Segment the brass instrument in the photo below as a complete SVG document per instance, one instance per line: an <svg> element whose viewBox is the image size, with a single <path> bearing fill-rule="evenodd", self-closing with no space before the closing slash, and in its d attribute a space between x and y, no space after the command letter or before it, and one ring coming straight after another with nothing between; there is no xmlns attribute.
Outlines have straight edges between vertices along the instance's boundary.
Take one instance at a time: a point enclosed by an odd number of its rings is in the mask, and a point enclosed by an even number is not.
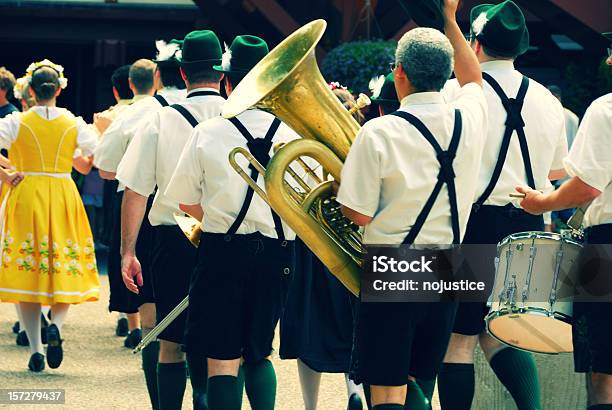
<svg viewBox="0 0 612 410"><path fill-rule="evenodd" d="M360 286L359 277L364 253L358 228L342 215L332 189L332 181L312 177L312 169L305 171L317 185L312 188L289 166L296 161L303 163L302 157L311 157L336 181L340 181L341 168L360 126L329 88L322 76L316 63L315 48L322 37L327 24L324 20L316 20L299 29L288 37L253 68L233 91L223 108L222 117L231 118L252 107L258 108L272 113L303 137L279 147L265 170L246 149L236 148L230 154L230 163L247 182L295 232L310 249L353 294L358 295ZM235 161L238 154L244 156L264 175L265 193ZM294 188L285 178L287 173L297 184L299 188ZM370 101L366 98L357 102L362 106Z"/></svg>

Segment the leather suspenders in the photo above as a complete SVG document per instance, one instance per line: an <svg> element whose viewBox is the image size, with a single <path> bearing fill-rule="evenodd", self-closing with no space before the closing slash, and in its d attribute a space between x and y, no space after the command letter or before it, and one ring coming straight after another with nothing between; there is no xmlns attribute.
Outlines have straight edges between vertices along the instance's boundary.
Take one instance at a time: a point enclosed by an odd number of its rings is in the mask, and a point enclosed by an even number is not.
<svg viewBox="0 0 612 410"><path fill-rule="evenodd" d="M159 103L162 107L165 107L169 105L168 101L161 95L159 94L155 94L154 97Z"/></svg>
<svg viewBox="0 0 612 410"><path fill-rule="evenodd" d="M391 114L404 119L416 128L429 143L436 152L440 168L435 186L402 244L412 245L423 227L444 184L447 185L451 217L451 223L453 234L453 244L459 244L461 238L460 233L458 210L456 192L454 180L455 176L453 164L460 140L462 128L462 119L460 111L457 108L454 113L455 122L451 141L447 151L443 150L429 130L418 118L411 114L403 111L397 111Z"/></svg>
<svg viewBox="0 0 612 410"><path fill-rule="evenodd" d="M183 106L179 104L174 104L169 106L179 112L192 127L194 128L198 125L199 121ZM198 97L199 96L220 96L219 92L211 91L197 91L189 94L186 98Z"/></svg>
<svg viewBox="0 0 612 410"><path fill-rule="evenodd" d="M529 153L528 146L524 130L525 123L522 117L521 112L524 102L525 97L529 84L529 79L524 75L518 92L516 98L508 98L499 84L490 74L483 72L483 78L493 89L500 99L503 106L506 111L507 115L505 123L506 128L503 136L501 146L496 165L488 185L482 194L475 203L478 207L484 204L493 191L499 179L508 151L512 135L516 131L519 141L520 147L528 184L532 189L536 189Z"/></svg>
<svg viewBox="0 0 612 410"><path fill-rule="evenodd" d="M275 118L263 139L259 138L254 138L244 125L236 118L228 119L238 130L247 141L247 147L250 153L265 167L266 167L270 159L269 153L272 146L272 139L277 131L281 123L279 119ZM236 219L226 234L231 235L235 234L242 223L247 213L255 191L249 186L247 190L245 198ZM275 229L278 239L284 241L285 238L280 217L271 209L272 215L274 221ZM248 165L251 172L250 176L256 182L259 174L252 165Z"/></svg>

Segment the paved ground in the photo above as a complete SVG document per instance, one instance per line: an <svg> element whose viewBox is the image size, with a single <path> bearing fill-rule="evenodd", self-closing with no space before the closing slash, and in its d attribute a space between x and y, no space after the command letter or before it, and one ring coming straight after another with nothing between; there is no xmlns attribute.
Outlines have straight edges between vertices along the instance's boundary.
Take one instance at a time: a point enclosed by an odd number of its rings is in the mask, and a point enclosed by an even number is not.
<svg viewBox="0 0 612 410"><path fill-rule="evenodd" d="M10 329L16 319L14 308L12 304L0 304L0 389L41 388L66 390L66 406L13 406L18 409L64 408L69 409L148 409L146 391L139 358L122 346L122 339L114 335L116 316L107 312L108 284L106 276L102 276L102 299L98 302L72 307L62 335L65 340L65 358L61 368L54 370L46 369L43 373L35 374L28 372L29 348L15 346L15 338ZM278 377L277 409L298 409L303 408L295 361L281 361L276 357L274 361ZM346 405L346 393L343 376L330 374L323 377L319 402L319 409L343 409ZM189 389L185 396L184 409L191 409L191 393Z"/></svg>

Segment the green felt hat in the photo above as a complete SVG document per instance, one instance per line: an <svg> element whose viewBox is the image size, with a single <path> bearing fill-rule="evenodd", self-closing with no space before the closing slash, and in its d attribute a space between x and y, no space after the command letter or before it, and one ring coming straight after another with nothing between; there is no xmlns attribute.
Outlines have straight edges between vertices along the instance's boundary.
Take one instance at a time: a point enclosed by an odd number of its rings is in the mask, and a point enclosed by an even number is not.
<svg viewBox="0 0 612 410"><path fill-rule="evenodd" d="M601 34L604 36L612 45L612 32L605 32Z"/></svg>
<svg viewBox="0 0 612 410"><path fill-rule="evenodd" d="M370 99L372 103L378 104L383 103L395 103L399 105L399 103L394 83L394 77L392 72L386 76L382 82L382 86L380 86L380 83L382 75L377 79L372 79L372 85L375 85L371 90L373 94Z"/></svg>
<svg viewBox="0 0 612 410"><path fill-rule="evenodd" d="M482 4L475 7L471 10L470 18L472 35L492 53L501 57L516 57L526 52L529 47L529 33L526 25L525 18L520 8L512 0L507 0L497 5L487 4Z"/></svg>
<svg viewBox="0 0 612 410"><path fill-rule="evenodd" d="M422 27L428 27L437 29L443 32L444 28L444 22L442 6L442 0L411 0L403 3L409 11L412 18L416 24Z"/></svg>
<svg viewBox="0 0 612 410"><path fill-rule="evenodd" d="M181 55L177 59L181 67L192 67L201 66L202 68L211 67L221 61L222 51L220 43L216 34L209 30L199 30L188 33L183 42Z"/></svg>
<svg viewBox="0 0 612 410"><path fill-rule="evenodd" d="M173 39L167 43L162 40L156 41L157 55L153 61L159 66L164 67L178 67L179 63L176 57L177 52L182 49L183 40Z"/></svg>
<svg viewBox="0 0 612 410"><path fill-rule="evenodd" d="M250 35L242 35L236 37L229 48L223 55L221 65L215 65L213 68L218 71L225 73L244 74L248 73L260 60L268 54L269 50L267 43L262 39L256 36Z"/></svg>

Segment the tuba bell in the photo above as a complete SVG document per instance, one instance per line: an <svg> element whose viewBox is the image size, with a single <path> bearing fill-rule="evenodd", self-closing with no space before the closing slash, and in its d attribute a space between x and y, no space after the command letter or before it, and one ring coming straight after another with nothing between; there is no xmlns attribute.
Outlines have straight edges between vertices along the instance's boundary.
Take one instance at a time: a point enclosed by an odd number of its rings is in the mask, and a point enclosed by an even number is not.
<svg viewBox="0 0 612 410"><path fill-rule="evenodd" d="M315 160L334 180L339 182L341 169L350 147L359 130L360 126L329 88L322 76L316 62L315 49L327 26L325 20L318 19L298 29L276 47L250 71L233 91L223 108L222 115L226 118L231 118L252 107L258 108L272 113L299 134L303 138L285 144L276 151L265 170L244 148L236 148L230 155L230 162L234 168L294 231L307 246L338 279L355 295L359 294L360 280L360 269L365 254L358 228L342 215L332 189L333 181L318 176L304 161L303 156ZM235 161L237 155L245 156L264 176L265 193ZM295 162L300 163L316 186L312 187L299 177L291 165ZM296 189L286 181L287 174L299 184ZM362 106L370 102L360 98Z"/></svg>

